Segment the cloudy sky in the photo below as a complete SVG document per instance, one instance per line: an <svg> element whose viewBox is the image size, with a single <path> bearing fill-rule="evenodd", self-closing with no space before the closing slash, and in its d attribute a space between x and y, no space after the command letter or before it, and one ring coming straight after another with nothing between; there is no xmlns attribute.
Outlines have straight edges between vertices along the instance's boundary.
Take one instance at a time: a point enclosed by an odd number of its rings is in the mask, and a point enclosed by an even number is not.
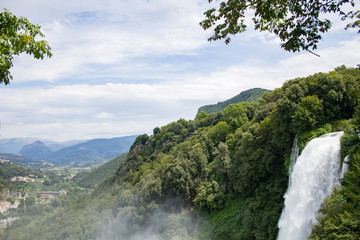
<svg viewBox="0 0 360 240"><path fill-rule="evenodd" d="M355 67L359 62L360 36L354 31L344 31L344 24L335 16L330 17L335 20L334 26L330 32L325 35L316 52L320 58L306 52L293 54L283 51L277 38L268 33L261 33L251 30L251 23L247 32L232 38L231 44L227 45L222 42L208 42L207 38L211 35L211 31L204 32L198 23L203 19L203 12L209 8L208 0L61 0L2 0L0 6L19 16L27 17L31 22L42 26L42 30L52 48L53 58L41 61L32 59L29 55L22 55L16 58L11 72L14 78L9 86L0 85L1 107L0 106L1 138L22 137L36 137L61 141L74 139L105 138L146 133L151 133L154 128L182 118L189 120L194 118L199 107L206 104L211 104L228 99L247 89L257 87L272 89L279 87L287 80L297 77L302 77L318 72L328 72L343 64L349 67Z"/></svg>

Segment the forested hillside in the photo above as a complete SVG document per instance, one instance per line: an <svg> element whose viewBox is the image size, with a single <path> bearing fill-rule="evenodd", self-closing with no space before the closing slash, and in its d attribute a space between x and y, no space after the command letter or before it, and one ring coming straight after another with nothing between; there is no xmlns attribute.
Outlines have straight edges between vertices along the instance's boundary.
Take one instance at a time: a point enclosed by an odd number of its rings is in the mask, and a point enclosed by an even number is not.
<svg viewBox="0 0 360 240"><path fill-rule="evenodd" d="M242 92L234 97L228 100L222 102L218 102L217 104L203 106L198 109L198 113L204 111L208 114L214 113L221 112L225 109L224 108L231 104L239 103L244 102L256 103L261 96L266 92L269 92L269 90L258 88L254 88Z"/></svg>
<svg viewBox="0 0 360 240"><path fill-rule="evenodd" d="M276 239L278 230L277 225L283 206L283 197L288 184L288 168L292 146L295 135L299 135L299 146L301 150L309 140L328 132L345 130L346 134L342 141L344 154L350 153L349 172L345 178L343 186L323 207L324 216L320 218L320 224L312 234L312 239L337 239L329 227L336 229L341 227L348 239L358 239L359 233L359 151L355 130L360 128L360 109L358 102L360 87L360 70L342 66L329 73L318 73L308 77L289 80L280 88L265 93L257 103L244 102L227 106L224 111L213 114L202 112L198 113L195 119L189 121L182 119L162 127L156 127L151 136L145 134L137 137L128 154L126 162L122 164L113 177L106 180L90 195L81 196L71 205L45 216L29 216L16 221L0 235L1 239L32 239L33 235L40 239L147 239L196 239L231 240L248 239L267 240ZM334 209L333 205L340 203L342 210Z"/></svg>
<svg viewBox="0 0 360 240"><path fill-rule="evenodd" d="M121 163L123 163L126 159L127 152L117 157L104 164L89 172L84 172L79 174L74 178L73 179L79 186L87 188L91 188L96 187L103 181L107 178L111 177L115 174Z"/></svg>

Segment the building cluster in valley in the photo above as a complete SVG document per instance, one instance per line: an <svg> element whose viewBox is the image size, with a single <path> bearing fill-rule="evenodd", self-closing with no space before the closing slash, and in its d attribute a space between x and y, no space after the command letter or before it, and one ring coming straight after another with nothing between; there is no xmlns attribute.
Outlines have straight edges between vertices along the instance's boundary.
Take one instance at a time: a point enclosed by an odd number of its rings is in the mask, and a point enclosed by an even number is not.
<svg viewBox="0 0 360 240"><path fill-rule="evenodd" d="M5 189L0 192L0 195L3 199L5 199L0 201L0 212L1 214L6 212L8 209L13 208L17 208L20 202L18 201L21 199L25 199L24 196L23 198L19 192L10 193L9 189ZM10 201L10 199L12 200L14 201Z"/></svg>
<svg viewBox="0 0 360 240"><path fill-rule="evenodd" d="M20 199L25 200L28 195L25 195L23 198L20 193L16 193L10 194L7 190L7 193L3 194L3 198L11 199L15 200L11 202L7 200L1 200L0 203L0 213L5 213L8 209L13 208L17 208L19 204ZM39 203L41 202L45 202L48 200L59 197L59 196L65 194L66 196L67 192L63 189L59 191L50 191L36 192L35 195L38 200L40 200Z"/></svg>
<svg viewBox="0 0 360 240"><path fill-rule="evenodd" d="M8 161L10 160L0 159L0 163L5 164L3 163L13 164L13 162Z"/></svg>
<svg viewBox="0 0 360 240"><path fill-rule="evenodd" d="M41 183L45 182L43 180L39 180L30 176L29 177L25 176L16 176L12 178L11 177L11 182L19 182L34 183Z"/></svg>

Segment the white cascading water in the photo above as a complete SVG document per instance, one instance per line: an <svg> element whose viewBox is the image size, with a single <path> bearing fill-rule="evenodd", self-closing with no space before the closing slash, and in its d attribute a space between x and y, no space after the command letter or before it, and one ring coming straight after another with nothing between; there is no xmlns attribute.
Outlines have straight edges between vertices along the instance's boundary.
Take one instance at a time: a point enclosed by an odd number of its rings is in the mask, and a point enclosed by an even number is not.
<svg viewBox="0 0 360 240"><path fill-rule="evenodd" d="M289 176L292 174L294 166L299 155L299 148L297 142L298 144L298 135L296 135L294 139L292 150L291 156L290 157L289 172ZM291 177L290 177L289 178L289 187L291 184Z"/></svg>
<svg viewBox="0 0 360 240"><path fill-rule="evenodd" d="M344 132L337 132L324 135L310 141L297 159L291 172L288 189L285 195L285 205L278 224L279 229L278 240L306 240L311 231L313 225L316 221L316 217L321 204L326 196L330 195L333 188L338 185L341 172L340 149L340 139ZM292 159L291 161L296 161Z"/></svg>
<svg viewBox="0 0 360 240"><path fill-rule="evenodd" d="M343 179L345 175L346 174L348 169L349 155L347 155L344 160L342 166L340 175L340 179Z"/></svg>

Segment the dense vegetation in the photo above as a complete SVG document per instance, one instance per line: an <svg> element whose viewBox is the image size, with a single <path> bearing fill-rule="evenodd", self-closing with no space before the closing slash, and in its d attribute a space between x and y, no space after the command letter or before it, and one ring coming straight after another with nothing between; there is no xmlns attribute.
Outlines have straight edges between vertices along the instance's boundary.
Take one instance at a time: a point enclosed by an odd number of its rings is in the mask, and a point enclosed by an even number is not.
<svg viewBox="0 0 360 240"><path fill-rule="evenodd" d="M254 88L245 91L228 100L222 102L218 102L217 104L203 106L198 109L198 113L199 113L203 111L207 113L208 114L214 113L221 112L225 109L224 108L231 104L239 103L244 102L256 103L260 97L265 93L263 92L268 92L269 90L258 88Z"/></svg>
<svg viewBox="0 0 360 240"><path fill-rule="evenodd" d="M360 108L358 104L360 85L360 70L342 66L329 73L320 73L304 78L299 78L288 81L280 88L265 93L258 103L247 103L231 104L222 111L211 115L204 112L198 113L195 119L189 121L182 119L162 127L155 128L151 137L145 134L137 137L128 154L126 162L121 165L114 176L105 180L91 195L80 197L72 204L59 209L54 213L46 215L35 215L25 219L21 218L0 235L1 239L29 239L36 235L38 239L141 239L153 237L155 239L228 239L232 240L247 239L267 240L277 238L277 224L283 205L283 198L288 182L288 165L294 136L298 134L301 148L312 138L327 132L346 129L353 132L360 127ZM344 151L350 154L350 170L344 180L341 195L324 206L324 219L342 214L344 219L351 214L349 222L343 223L336 218L347 234L357 240L359 232L359 214L352 209L359 209L358 173L359 163L357 143L351 136L343 139ZM327 225L321 230L314 229L313 239L322 239L322 232L329 229ZM343 208L343 212L337 212L330 207L338 203L340 198ZM347 231L348 225L354 226L351 231ZM328 224L326 219L319 224Z"/></svg>

